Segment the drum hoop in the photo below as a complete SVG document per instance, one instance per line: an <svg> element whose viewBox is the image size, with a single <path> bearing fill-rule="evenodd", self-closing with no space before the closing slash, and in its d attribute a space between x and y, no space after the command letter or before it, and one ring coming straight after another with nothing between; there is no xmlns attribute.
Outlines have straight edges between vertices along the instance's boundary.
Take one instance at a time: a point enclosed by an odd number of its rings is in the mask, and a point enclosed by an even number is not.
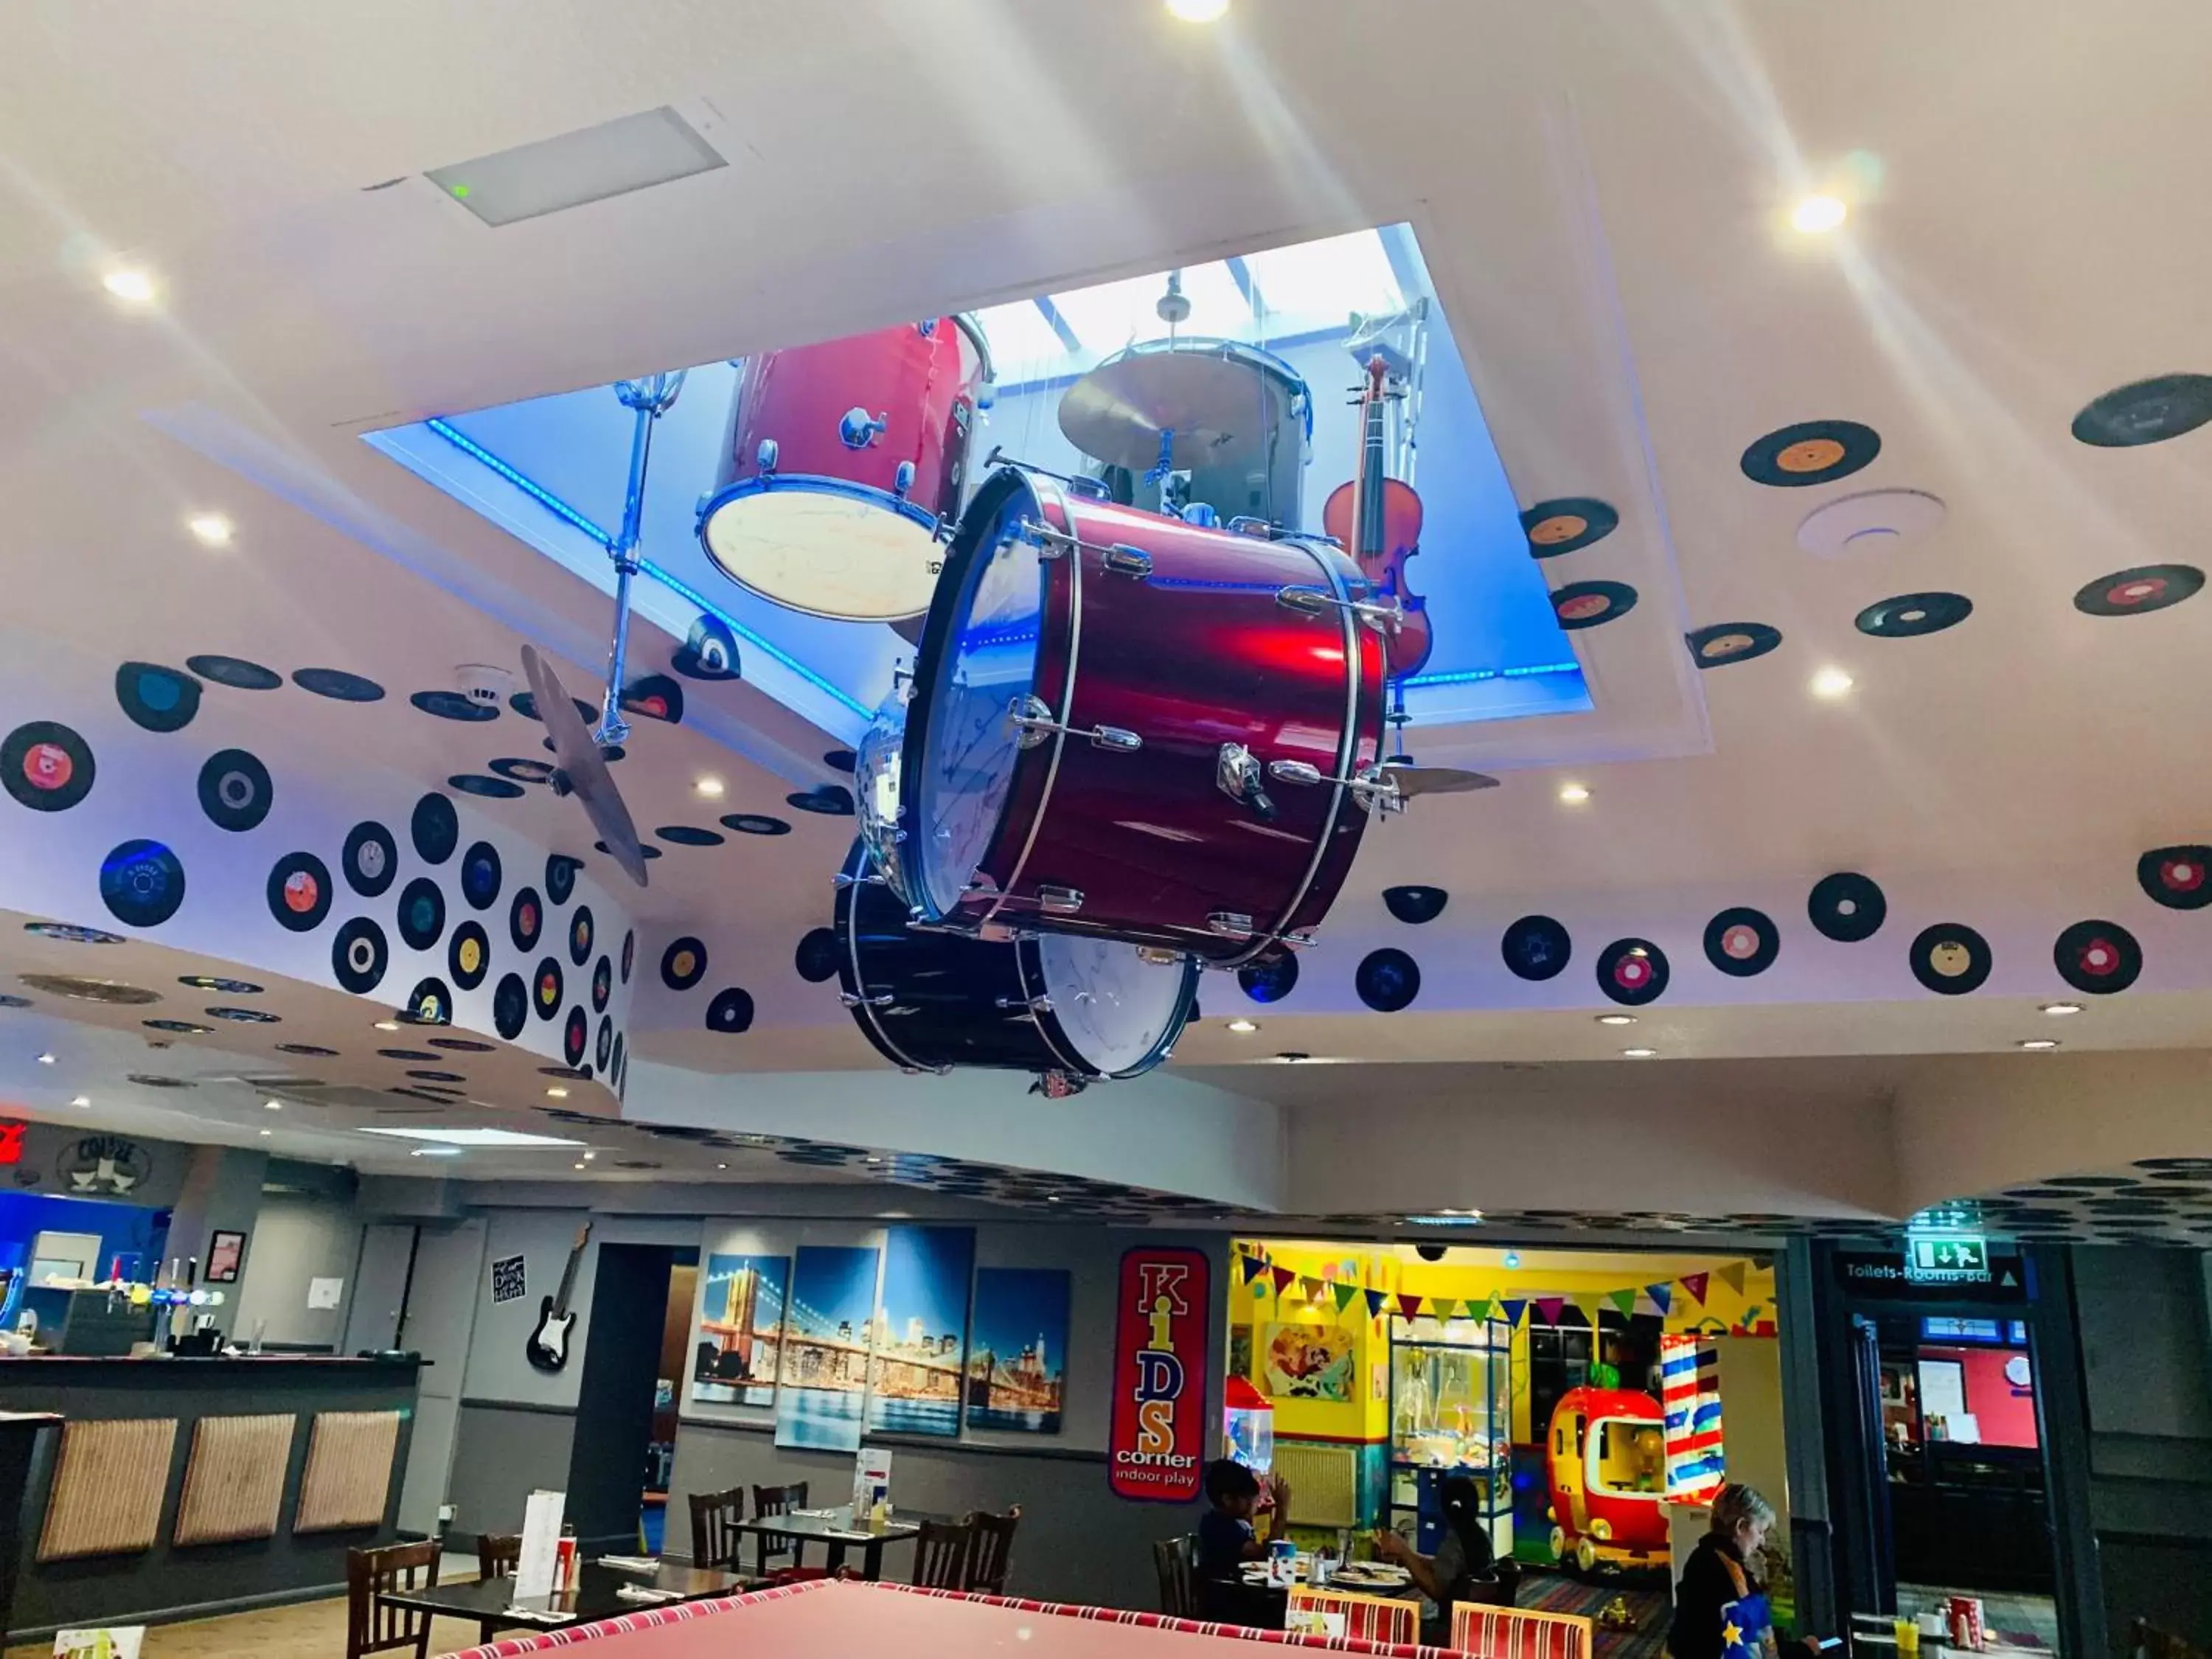
<svg viewBox="0 0 2212 1659"><path fill-rule="evenodd" d="M1064 681L1060 706L1053 716L1058 728L1053 732L1042 787L1024 840L997 896L983 920L993 920L1016 893L1042 828L1049 813L1077 688L1082 632L1083 550L1071 545L1063 562L1069 576L1069 617ZM1073 538L1079 533L1065 494L1056 481L1042 475L1023 474L1023 482L1042 516L1048 510L1059 518L1057 528ZM1039 661L1042 665L1048 605L1041 605L1039 615Z"/></svg>
<svg viewBox="0 0 2212 1659"><path fill-rule="evenodd" d="M854 1009L879 1048L896 1064L920 1071L934 1069L922 1065L890 1036L872 1005L864 975L858 934L859 886L873 867L875 862L863 843L848 854L845 872L854 878L839 896L844 911L845 957L852 973L852 990L860 999Z"/></svg>
<svg viewBox="0 0 2212 1659"><path fill-rule="evenodd" d="M1062 1066L1086 1078L1103 1075L1101 1069L1078 1056L1055 1013L1031 1013L1031 1022L1041 1040ZM1042 973L1041 943L1032 937L1023 936L1014 942L1016 968L1024 994L1031 1004L1050 994Z"/></svg>
<svg viewBox="0 0 2212 1659"><path fill-rule="evenodd" d="M1062 1042L1066 1033L1055 1015L1036 1016L1036 1023L1048 1046L1072 1069L1089 1077L1120 1081L1146 1073L1158 1066L1187 1028L1202 968L1197 957L1185 953L1180 969L1182 982L1174 1014L1158 1041L1132 1065L1111 1073L1075 1054L1071 1042ZM1021 938L1018 944L1018 965L1024 992L1030 997L1049 996L1051 989L1042 975L1042 940L1032 935ZM1067 939L1082 935L1063 934Z"/></svg>
<svg viewBox="0 0 2212 1659"><path fill-rule="evenodd" d="M848 496L897 514L933 532L939 526L939 517L909 500L903 500L876 487L829 475L778 473L737 480L710 497L699 508L698 534L704 544L708 524L721 509L743 497L787 490L807 494L825 494Z"/></svg>

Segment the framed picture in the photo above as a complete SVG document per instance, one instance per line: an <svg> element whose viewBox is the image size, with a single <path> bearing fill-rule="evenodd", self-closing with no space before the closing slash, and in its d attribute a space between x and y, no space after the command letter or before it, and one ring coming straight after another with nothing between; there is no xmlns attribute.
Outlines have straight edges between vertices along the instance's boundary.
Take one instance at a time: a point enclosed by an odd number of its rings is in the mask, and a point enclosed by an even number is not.
<svg viewBox="0 0 2212 1659"><path fill-rule="evenodd" d="M242 1231L216 1231L211 1236L204 1280L211 1284L228 1284L237 1282L248 1235Z"/></svg>

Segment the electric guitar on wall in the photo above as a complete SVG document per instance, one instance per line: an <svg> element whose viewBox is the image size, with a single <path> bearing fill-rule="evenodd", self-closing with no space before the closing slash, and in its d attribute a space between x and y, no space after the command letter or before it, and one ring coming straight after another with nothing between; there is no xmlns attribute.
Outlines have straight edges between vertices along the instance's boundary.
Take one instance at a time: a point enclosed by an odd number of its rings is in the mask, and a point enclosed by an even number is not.
<svg viewBox="0 0 2212 1659"><path fill-rule="evenodd" d="M578 1269L592 1227L587 1221L578 1231L556 1293L542 1297L540 1316L526 1345L526 1358L534 1368L549 1374L562 1371L568 1359L570 1339L577 1316L568 1309Z"/></svg>

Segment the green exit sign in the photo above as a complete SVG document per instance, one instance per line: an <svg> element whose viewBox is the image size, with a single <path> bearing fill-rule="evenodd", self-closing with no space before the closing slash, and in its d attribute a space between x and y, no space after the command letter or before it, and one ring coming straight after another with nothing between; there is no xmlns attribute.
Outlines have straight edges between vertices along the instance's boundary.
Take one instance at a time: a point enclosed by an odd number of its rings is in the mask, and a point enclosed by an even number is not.
<svg viewBox="0 0 2212 1659"><path fill-rule="evenodd" d="M1988 1283L1990 1278L1989 1254L1985 1239L1977 1235L1915 1235L1907 1241L1906 1278L1917 1283Z"/></svg>

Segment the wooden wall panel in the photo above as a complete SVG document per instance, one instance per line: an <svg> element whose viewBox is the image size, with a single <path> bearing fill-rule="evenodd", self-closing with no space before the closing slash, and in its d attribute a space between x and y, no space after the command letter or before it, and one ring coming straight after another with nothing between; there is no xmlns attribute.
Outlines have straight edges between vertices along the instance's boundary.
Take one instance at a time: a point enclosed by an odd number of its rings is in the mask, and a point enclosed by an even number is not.
<svg viewBox="0 0 2212 1659"><path fill-rule="evenodd" d="M276 1534L297 1416L293 1413L203 1417L196 1423L172 1542L179 1547L268 1538Z"/></svg>
<svg viewBox="0 0 2212 1659"><path fill-rule="evenodd" d="M64 1424L37 1555L40 1563L69 1559L147 1551L155 1543L169 1474L178 1419L170 1419L73 1420Z"/></svg>
<svg viewBox="0 0 2212 1659"><path fill-rule="evenodd" d="M388 1500L402 1413L393 1412L325 1412L315 1414L294 1528L295 1533L377 1526L382 1522Z"/></svg>

